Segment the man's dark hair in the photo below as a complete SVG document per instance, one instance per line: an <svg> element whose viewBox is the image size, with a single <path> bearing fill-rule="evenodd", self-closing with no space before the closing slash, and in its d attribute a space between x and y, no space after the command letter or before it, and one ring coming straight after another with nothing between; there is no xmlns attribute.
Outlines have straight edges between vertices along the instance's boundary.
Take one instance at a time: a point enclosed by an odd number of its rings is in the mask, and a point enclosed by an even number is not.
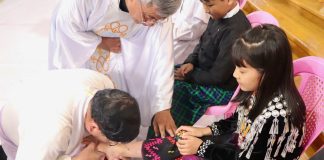
<svg viewBox="0 0 324 160"><path fill-rule="evenodd" d="M138 104L134 97L127 93L123 91L115 89L105 89L97 92L93 98L91 104L91 116L98 125L100 129L106 137L110 140L118 142L129 142L136 138L139 134L140 122L140 114Z"/></svg>

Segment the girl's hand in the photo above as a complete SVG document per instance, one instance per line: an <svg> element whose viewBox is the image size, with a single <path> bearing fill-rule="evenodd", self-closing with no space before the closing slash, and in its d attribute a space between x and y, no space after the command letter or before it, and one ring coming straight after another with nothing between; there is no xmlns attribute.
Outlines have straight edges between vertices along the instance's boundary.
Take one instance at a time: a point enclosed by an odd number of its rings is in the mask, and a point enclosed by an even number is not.
<svg viewBox="0 0 324 160"><path fill-rule="evenodd" d="M202 140L196 137L187 135L183 135L181 139L178 140L176 144L178 148L180 153L183 155L191 155L196 154L199 148L199 147L203 142Z"/></svg>
<svg viewBox="0 0 324 160"><path fill-rule="evenodd" d="M176 130L176 134L177 134L182 130L183 130L186 132L181 135L185 135L190 136L201 137L206 135L210 135L211 133L211 132L210 128L206 127L207 128L198 128L190 126L181 126Z"/></svg>

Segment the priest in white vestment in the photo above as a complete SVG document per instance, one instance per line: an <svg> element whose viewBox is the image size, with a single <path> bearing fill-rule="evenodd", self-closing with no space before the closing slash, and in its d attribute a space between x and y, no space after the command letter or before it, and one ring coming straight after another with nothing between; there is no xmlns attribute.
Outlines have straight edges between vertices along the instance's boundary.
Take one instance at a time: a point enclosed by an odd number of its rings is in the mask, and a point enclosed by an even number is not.
<svg viewBox="0 0 324 160"><path fill-rule="evenodd" d="M96 144L91 143L85 147L82 142L85 137L91 135L101 142L106 142L111 143L132 141L139 134L140 120L139 109L135 99L125 92L115 89L110 79L106 76L94 71L85 69L74 69L72 70L65 70L49 71L33 77L24 79L13 91L9 99L6 104L0 107L0 138L5 152L9 160L72 160L89 160L102 158L104 155L96 150Z"/></svg>
<svg viewBox="0 0 324 160"><path fill-rule="evenodd" d="M154 115L153 123L156 133L164 136L166 131L173 136L176 127L169 110L171 106L171 99L173 91L173 70L174 62L172 42L172 25L171 20L167 17L174 13L180 5L181 0L70 0L68 1L61 1L60 5L56 8L52 21L49 49L49 69L76 68L88 68L98 71L111 77L117 88L128 92L138 100L140 108L142 125L147 128L150 124Z"/></svg>

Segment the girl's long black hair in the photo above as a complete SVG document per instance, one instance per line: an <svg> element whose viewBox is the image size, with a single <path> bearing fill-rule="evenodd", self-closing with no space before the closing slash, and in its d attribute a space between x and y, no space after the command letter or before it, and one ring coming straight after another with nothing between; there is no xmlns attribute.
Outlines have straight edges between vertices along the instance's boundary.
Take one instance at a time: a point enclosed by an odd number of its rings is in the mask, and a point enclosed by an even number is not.
<svg viewBox="0 0 324 160"><path fill-rule="evenodd" d="M267 107L268 102L272 100L277 94L282 94L287 103L289 119L295 127L301 128L305 121L305 114L306 112L305 105L295 85L293 73L293 64L291 48L286 35L284 31L276 26L268 24L264 25L261 25L251 29L245 33L238 39L237 39L232 48L232 55L235 66L245 67L244 62L257 69L262 75L257 91L255 93L256 100L255 105L251 110L248 116L253 121L258 115L262 113L263 109ZM245 92L241 90L237 96L235 97L233 101L238 102L248 103L248 99L252 94L252 92Z"/></svg>

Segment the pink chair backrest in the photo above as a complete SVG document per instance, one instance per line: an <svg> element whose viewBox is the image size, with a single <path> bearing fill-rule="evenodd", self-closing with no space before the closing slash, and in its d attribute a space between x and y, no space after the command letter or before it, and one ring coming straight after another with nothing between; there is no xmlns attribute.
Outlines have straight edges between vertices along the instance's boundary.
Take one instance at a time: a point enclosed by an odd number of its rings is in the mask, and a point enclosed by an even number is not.
<svg viewBox="0 0 324 160"><path fill-rule="evenodd" d="M305 57L298 59L294 61L294 76L300 76L301 78L300 86L298 88L301 95L305 103L306 107L306 131L305 138L303 142L304 149L306 149L324 129L324 59L319 57L309 56L310 57Z"/></svg>
<svg viewBox="0 0 324 160"><path fill-rule="evenodd" d="M231 117L235 111L238 105L238 103L235 103L230 101L228 105L230 106L227 112L224 113L224 117L225 119ZM240 90L240 87L238 86L231 99L232 100L233 100Z"/></svg>
<svg viewBox="0 0 324 160"><path fill-rule="evenodd" d="M253 27L263 24L272 24L278 26L279 26L279 23L275 17L269 13L264 11L255 11L247 15L247 18L251 24L252 28Z"/></svg>
<svg viewBox="0 0 324 160"><path fill-rule="evenodd" d="M245 5L247 1L248 0L238 0L240 8L242 9Z"/></svg>
<svg viewBox="0 0 324 160"><path fill-rule="evenodd" d="M205 113L207 115L224 115L224 118L230 117L235 110L237 106L236 104L230 101L227 105L221 106L212 106L208 108L207 109ZM231 99L232 100L238 93L240 89L238 86L234 93Z"/></svg>

